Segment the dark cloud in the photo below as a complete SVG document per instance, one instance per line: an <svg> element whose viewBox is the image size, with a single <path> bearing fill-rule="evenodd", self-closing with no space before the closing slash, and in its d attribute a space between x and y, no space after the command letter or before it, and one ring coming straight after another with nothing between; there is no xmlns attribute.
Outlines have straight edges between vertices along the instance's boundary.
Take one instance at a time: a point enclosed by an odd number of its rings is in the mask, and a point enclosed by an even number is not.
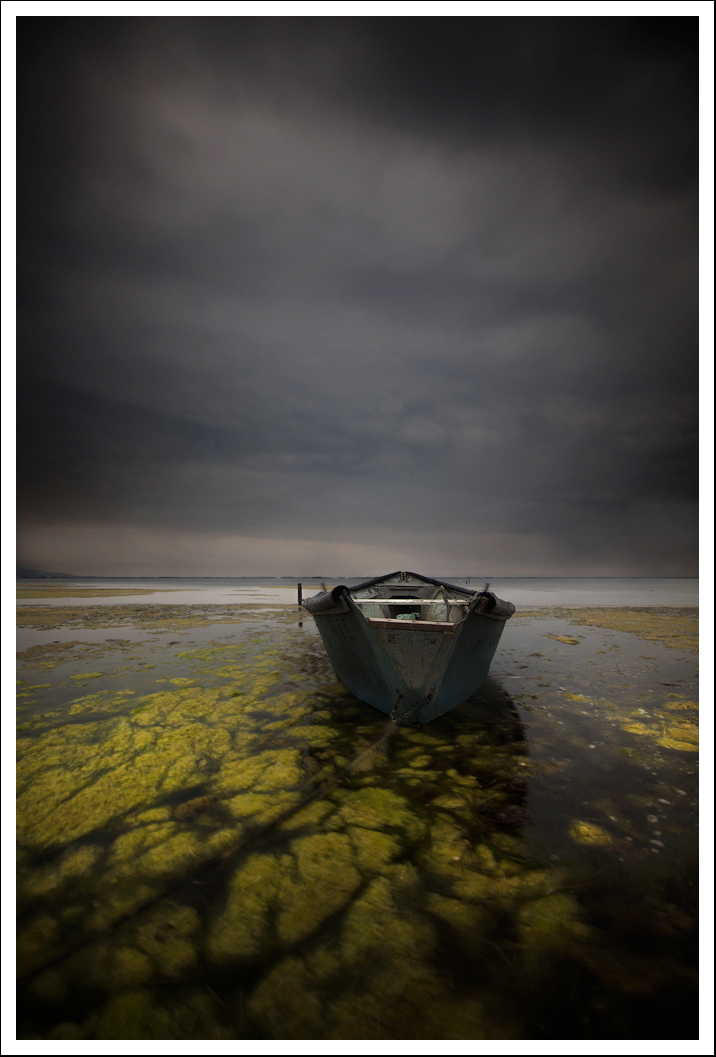
<svg viewBox="0 0 716 1057"><path fill-rule="evenodd" d="M304 550L272 550L270 541L310 541L363 564L404 546L430 566L488 560L498 572L685 574L694 570L696 306L696 18L253 19L19 19L21 496L28 564L37 564L32 540L57 541L56 568L77 557L66 548L75 524L89 572L94 548L120 524L149 534L195 533L172 572L203 571L201 548L220 536L265 542L266 571L292 572ZM246 571L239 541L232 571Z"/></svg>

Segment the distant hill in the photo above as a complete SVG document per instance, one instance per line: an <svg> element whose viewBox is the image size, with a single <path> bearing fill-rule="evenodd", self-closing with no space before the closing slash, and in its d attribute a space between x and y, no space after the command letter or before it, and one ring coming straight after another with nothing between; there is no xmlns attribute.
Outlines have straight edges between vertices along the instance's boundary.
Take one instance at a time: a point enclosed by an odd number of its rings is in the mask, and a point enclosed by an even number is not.
<svg viewBox="0 0 716 1057"><path fill-rule="evenodd" d="M21 579L29 578L34 579L77 579L77 577L71 574L60 573L45 571L17 565L16 568L16 578Z"/></svg>

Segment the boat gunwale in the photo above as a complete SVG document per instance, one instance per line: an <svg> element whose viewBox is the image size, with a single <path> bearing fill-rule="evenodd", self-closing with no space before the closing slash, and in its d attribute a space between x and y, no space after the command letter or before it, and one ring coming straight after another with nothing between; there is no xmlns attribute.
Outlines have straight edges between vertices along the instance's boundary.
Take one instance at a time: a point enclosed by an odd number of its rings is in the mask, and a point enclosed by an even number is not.
<svg viewBox="0 0 716 1057"><path fill-rule="evenodd" d="M374 578L359 584L350 587L346 587L346 591L350 594L390 580L393 577L405 577L409 576L425 583L455 591L467 597L472 598L481 593L476 590L469 590L458 585L428 577L412 572L406 570L402 571L399 570L392 573Z"/></svg>
<svg viewBox="0 0 716 1057"><path fill-rule="evenodd" d="M381 598L377 597L357 598L351 600L357 605L374 603L388 605L420 605L425 606L438 603L444 606L444 600L440 598L423 599L411 597L400 597ZM449 599L450 603L459 606L470 605L471 599Z"/></svg>

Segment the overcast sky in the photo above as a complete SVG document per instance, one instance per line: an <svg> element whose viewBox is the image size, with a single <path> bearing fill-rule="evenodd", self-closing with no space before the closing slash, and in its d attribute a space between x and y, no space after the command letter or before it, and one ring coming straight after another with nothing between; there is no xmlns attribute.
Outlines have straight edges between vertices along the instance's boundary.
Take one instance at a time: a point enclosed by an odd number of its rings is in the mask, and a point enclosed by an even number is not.
<svg viewBox="0 0 716 1057"><path fill-rule="evenodd" d="M40 569L95 575L370 575L407 567L429 574L556 575L695 575L697 303L697 18L19 18L20 562Z"/></svg>

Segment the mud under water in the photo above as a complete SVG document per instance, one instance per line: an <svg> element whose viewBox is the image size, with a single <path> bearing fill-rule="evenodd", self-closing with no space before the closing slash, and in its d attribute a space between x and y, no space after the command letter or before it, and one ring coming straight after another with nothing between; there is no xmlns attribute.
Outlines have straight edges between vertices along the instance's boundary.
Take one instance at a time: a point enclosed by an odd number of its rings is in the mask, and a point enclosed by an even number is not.
<svg viewBox="0 0 716 1057"><path fill-rule="evenodd" d="M417 730L388 727L385 716L354 698L337 682L310 616L299 622L296 607L122 605L24 609L18 679L19 1038L31 1039L696 1039L698 718L693 611L538 611L516 615L507 626L489 678L477 694L451 713Z"/></svg>

